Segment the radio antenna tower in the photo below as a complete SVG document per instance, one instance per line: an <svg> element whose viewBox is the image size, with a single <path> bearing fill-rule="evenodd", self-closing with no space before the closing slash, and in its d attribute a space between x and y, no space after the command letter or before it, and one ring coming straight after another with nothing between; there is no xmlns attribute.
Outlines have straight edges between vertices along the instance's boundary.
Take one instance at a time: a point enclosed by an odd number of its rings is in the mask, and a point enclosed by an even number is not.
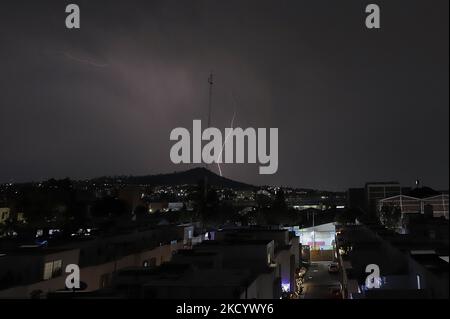
<svg viewBox="0 0 450 319"><path fill-rule="evenodd" d="M211 72L208 78L209 87L209 91L208 110L208 128L211 127L211 123L212 103L212 91L214 82L213 81L213 73ZM208 189L208 182L207 173L205 173L204 182L204 196L205 202L206 204ZM205 168L208 169L208 164L205 163Z"/></svg>
<svg viewBox="0 0 450 319"><path fill-rule="evenodd" d="M211 127L211 122L212 104L212 91L214 82L213 81L213 73L211 72L208 79L209 87L209 94L208 111L208 128Z"/></svg>

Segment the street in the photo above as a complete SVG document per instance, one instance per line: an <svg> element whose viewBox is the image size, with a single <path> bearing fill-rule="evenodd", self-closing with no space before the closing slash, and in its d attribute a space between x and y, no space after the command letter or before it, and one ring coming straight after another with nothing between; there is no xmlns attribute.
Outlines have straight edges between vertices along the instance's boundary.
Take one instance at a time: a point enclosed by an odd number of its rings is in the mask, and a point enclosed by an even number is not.
<svg viewBox="0 0 450 319"><path fill-rule="evenodd" d="M331 289L340 287L339 273L332 274L328 272L328 265L331 263L327 261L326 262L322 261L323 262L313 262L310 266L304 277L304 281L303 285L304 291L302 295L302 299L327 299L334 298L331 292Z"/></svg>

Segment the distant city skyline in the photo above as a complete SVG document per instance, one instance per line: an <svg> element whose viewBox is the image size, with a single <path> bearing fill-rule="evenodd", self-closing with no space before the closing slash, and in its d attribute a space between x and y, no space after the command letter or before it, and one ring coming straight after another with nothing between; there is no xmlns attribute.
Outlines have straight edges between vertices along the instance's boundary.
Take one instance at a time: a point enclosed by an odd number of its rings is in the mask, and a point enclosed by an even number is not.
<svg viewBox="0 0 450 319"><path fill-rule="evenodd" d="M176 127L189 127L196 118L208 122L208 74L214 73L211 125L221 129L228 127L233 118L236 127L276 127L279 131L279 167L275 175L259 175L257 164L221 164L223 177L255 185L275 185L336 191L362 186L370 181L396 181L413 188L416 179L437 190L449 190L448 1L403 0L397 1L376 0L381 9L381 30L367 30L364 25L366 3L359 0L340 2L328 0L319 2L288 0L281 3L272 0L224 1L213 0L187 1L164 0L144 1L97 1L75 0L81 10L81 30L65 29L65 2L43 0L1 3L0 32L4 44L0 53L0 183L38 181L54 178L82 179L118 175L145 175L182 171L200 165L176 165L171 162L169 133ZM217 167L211 164L210 169L217 173Z"/></svg>
<svg viewBox="0 0 450 319"><path fill-rule="evenodd" d="M272 184L253 184L242 180L229 178L225 176L221 176L211 170L209 170L219 178L223 178L228 179L239 184L247 184L248 186L261 187L261 188L268 187L278 187L294 189L300 189L330 192L345 192L351 189L363 189L368 184L381 184L388 183L386 184L397 183L400 188L411 189L421 189L424 187L433 189L438 192L448 193L449 189L443 189L437 188L432 185L424 184L420 180L418 184L416 179L413 184L407 183L402 183L399 181L380 180L374 181L366 181L359 185L354 185L341 189L334 189L307 187L307 186ZM180 173L189 172L196 169L205 169L205 166L196 166L189 169L181 171L166 172L162 172L154 174L130 175L122 174L98 176L82 178L75 178L67 176L63 177L50 177L46 179L27 181L20 181L16 183L39 183L54 179L57 180L63 180L68 178L75 182L82 182L105 178L117 179L126 178L139 178L148 176L157 177L164 175L178 174ZM181 185L186 183L171 183L174 185ZM160 185L156 183L149 183L149 185ZM9 183L0 183L4 185ZM138 184L143 184L139 182Z"/></svg>

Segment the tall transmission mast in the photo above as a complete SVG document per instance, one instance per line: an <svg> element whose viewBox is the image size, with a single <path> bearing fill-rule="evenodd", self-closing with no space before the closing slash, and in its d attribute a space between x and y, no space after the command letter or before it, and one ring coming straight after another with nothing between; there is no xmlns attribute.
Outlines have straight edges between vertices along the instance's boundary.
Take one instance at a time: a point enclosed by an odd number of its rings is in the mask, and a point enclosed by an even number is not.
<svg viewBox="0 0 450 319"><path fill-rule="evenodd" d="M213 81L213 73L211 72L208 78L209 87L209 91L208 110L208 128L211 127L211 123L212 103L212 91L214 82ZM208 185L208 179L206 174L205 172L204 185L204 193L205 203L207 199ZM205 168L208 168L208 164L205 163Z"/></svg>
<svg viewBox="0 0 450 319"><path fill-rule="evenodd" d="M213 81L213 73L211 72L208 79L209 87L209 94L208 111L208 129L211 125L211 121L212 103L212 91L214 82Z"/></svg>

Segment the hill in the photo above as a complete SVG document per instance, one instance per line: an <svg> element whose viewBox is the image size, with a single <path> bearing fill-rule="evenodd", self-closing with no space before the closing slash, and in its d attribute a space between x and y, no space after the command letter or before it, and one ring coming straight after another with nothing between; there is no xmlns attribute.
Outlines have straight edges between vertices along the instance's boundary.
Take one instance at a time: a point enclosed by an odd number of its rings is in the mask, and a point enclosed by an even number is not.
<svg viewBox="0 0 450 319"><path fill-rule="evenodd" d="M253 189L255 186L229 179L218 175L203 167L199 167L184 171L165 174L138 176L103 177L97 178L93 180L94 182L105 183L112 183L120 180L121 183L131 185L182 185L186 184L193 185L197 184L206 177L210 185L217 187L241 189Z"/></svg>

